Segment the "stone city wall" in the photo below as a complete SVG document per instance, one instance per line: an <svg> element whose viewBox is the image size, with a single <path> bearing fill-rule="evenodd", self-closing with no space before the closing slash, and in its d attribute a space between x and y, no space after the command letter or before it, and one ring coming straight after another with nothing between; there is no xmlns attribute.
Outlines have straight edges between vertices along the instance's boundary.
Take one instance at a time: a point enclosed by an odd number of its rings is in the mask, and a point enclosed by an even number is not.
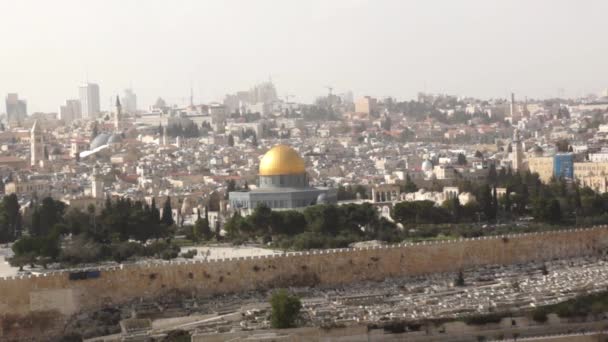
<svg viewBox="0 0 608 342"><path fill-rule="evenodd" d="M365 280L382 280L388 277L412 276L441 272L453 272L466 268L490 264L511 264L596 254L608 247L608 225L594 228L431 242L412 243L377 247L340 249L306 252L294 252L286 254L201 261L180 261L102 268L98 271L77 273L65 271L39 275L0 278L0 340L4 337L34 334L59 326L71 315L79 312L127 302L140 298L155 298L171 291L200 296L277 287L317 285L335 285Z"/></svg>

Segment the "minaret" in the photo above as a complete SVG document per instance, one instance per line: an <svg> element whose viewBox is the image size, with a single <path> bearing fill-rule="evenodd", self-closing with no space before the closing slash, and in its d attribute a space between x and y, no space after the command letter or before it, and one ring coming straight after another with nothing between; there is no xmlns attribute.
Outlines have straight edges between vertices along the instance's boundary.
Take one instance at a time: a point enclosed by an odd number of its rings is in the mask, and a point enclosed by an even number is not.
<svg viewBox="0 0 608 342"><path fill-rule="evenodd" d="M41 161L44 157L44 143L43 134L41 126L38 122L38 120L36 120L33 125L31 131L30 141L31 145L31 166L39 166Z"/></svg>
<svg viewBox="0 0 608 342"><path fill-rule="evenodd" d="M511 93L510 106L510 121L512 125L513 125L517 124L520 119L521 119L522 113L518 105L515 100L515 96L514 93Z"/></svg>
<svg viewBox="0 0 608 342"><path fill-rule="evenodd" d="M117 132L120 131L120 122L122 114L122 107L119 98L119 96L116 96L115 112L114 119L114 123L115 129Z"/></svg>
<svg viewBox="0 0 608 342"><path fill-rule="evenodd" d="M512 148L514 149L511 153L511 160L512 166L514 171L523 171L523 150L521 142L518 129L514 130Z"/></svg>
<svg viewBox="0 0 608 342"><path fill-rule="evenodd" d="M91 196L98 199L103 198L103 182L99 173L99 169L96 165L93 170L93 172L91 176Z"/></svg>

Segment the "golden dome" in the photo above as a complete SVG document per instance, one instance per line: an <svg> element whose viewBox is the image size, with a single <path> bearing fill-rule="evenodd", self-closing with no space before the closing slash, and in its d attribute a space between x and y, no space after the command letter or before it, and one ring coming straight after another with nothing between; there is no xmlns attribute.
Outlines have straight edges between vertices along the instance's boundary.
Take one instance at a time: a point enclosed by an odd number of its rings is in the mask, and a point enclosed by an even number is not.
<svg viewBox="0 0 608 342"><path fill-rule="evenodd" d="M285 145L276 145L265 154L261 160L259 168L259 175L262 176L287 175L298 174L302 174L306 172L305 167L305 162L293 148Z"/></svg>

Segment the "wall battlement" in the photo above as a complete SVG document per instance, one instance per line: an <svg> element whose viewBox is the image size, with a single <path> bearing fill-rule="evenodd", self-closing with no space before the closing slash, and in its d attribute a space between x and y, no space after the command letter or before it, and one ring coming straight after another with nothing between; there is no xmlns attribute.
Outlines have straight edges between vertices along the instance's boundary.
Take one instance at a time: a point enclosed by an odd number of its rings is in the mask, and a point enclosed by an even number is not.
<svg viewBox="0 0 608 342"><path fill-rule="evenodd" d="M373 250L385 250L399 248L404 248L422 246L427 246L462 243L472 241L497 240L519 238L557 234L580 232L601 229L608 229L608 225L602 225L589 228L581 228L527 233L486 236L471 238L450 239L442 240L424 241L412 243L392 244L387 245L355 248L342 248L296 252L292 252L262 255L238 257L226 258L218 258L203 260L174 260L163 262L156 262L133 264L124 264L113 266L109 266L69 269L38 274L10 276L4 277L0 277L0 282L11 280L33 279L43 277L50 277L57 276L62 277L76 271L93 269L106 272L131 268L146 268L164 266L192 264L216 263L249 260L281 258L288 258L298 256L306 256L341 253L349 253Z"/></svg>
<svg viewBox="0 0 608 342"><path fill-rule="evenodd" d="M461 269L493 264L512 264L598 254L608 249L608 225L584 229L576 229L451 240L431 241L359 248L351 248L285 253L271 255L205 260L179 260L168 262L152 262L141 264L128 264L90 269L68 270L35 275L0 278L0 321L10 319L18 322L42 313L53 313L53 317L62 318L54 322L55 326L81 310L94 310L105 306L118 305L138 299L154 299L171 291L190 296L205 296L235 292L292 286L330 286L368 280L381 281L389 277L417 276L431 273L455 272ZM35 328L24 329L23 324L5 325L0 324L0 337L32 334ZM84 277L74 276L75 273L86 273ZM86 275L93 271L91 278Z"/></svg>

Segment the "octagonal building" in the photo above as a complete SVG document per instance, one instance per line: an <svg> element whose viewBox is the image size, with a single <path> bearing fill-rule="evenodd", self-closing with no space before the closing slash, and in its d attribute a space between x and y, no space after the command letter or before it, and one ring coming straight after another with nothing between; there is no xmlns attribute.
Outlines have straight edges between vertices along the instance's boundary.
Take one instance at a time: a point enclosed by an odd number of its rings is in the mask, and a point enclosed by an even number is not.
<svg viewBox="0 0 608 342"><path fill-rule="evenodd" d="M300 209L311 205L337 203L337 191L333 188L317 188L309 186L309 181L306 171L304 159L292 148L286 145L276 145L267 152L259 162L258 189L247 191L235 191L229 193L229 201L232 209L238 211L247 216L259 205L263 204L274 210L285 210Z"/></svg>

